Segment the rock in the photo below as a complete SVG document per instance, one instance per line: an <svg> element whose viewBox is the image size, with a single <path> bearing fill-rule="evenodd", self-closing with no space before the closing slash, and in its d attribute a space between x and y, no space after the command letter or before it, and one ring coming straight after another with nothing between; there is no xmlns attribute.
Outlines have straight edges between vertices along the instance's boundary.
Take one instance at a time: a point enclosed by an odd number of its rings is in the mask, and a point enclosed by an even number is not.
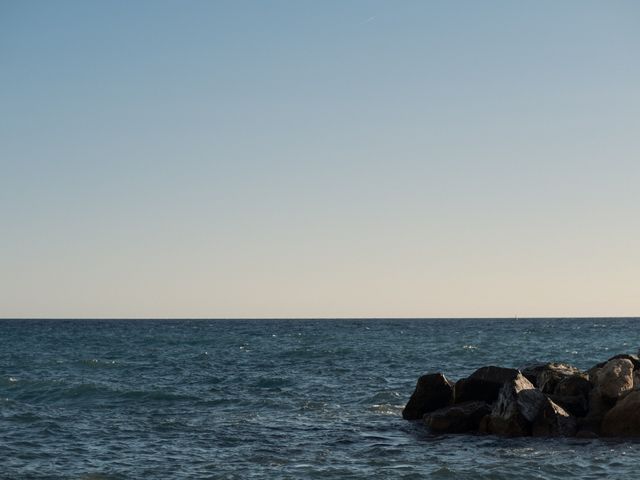
<svg viewBox="0 0 640 480"><path fill-rule="evenodd" d="M567 364L559 363L548 363L538 375L537 380L537 387L544 393L549 394L553 394L557 384L563 379L581 373L577 368Z"/></svg>
<svg viewBox="0 0 640 480"><path fill-rule="evenodd" d="M581 430L590 431L598 435L600 434L602 421L607 412L612 408L616 401L614 400L603 396L599 388L593 388L589 395L588 406L589 404L587 415L583 418L578 418L578 428Z"/></svg>
<svg viewBox="0 0 640 480"><path fill-rule="evenodd" d="M556 384L553 394L548 397L554 402L574 416L581 417L587 416L589 404L588 400L590 392L593 387L592 383L588 380L586 374L577 374L563 378Z"/></svg>
<svg viewBox="0 0 640 480"><path fill-rule="evenodd" d="M578 395L565 396L563 395L548 395L548 398L560 406L573 416L580 417L585 417L589 411L589 407L588 396Z"/></svg>
<svg viewBox="0 0 640 480"><path fill-rule="evenodd" d="M453 390L452 383L441 373L425 374L419 378L415 389L402 413L403 418L407 420L413 420L422 419L424 414L446 406L451 402Z"/></svg>
<svg viewBox="0 0 640 480"><path fill-rule="evenodd" d="M610 358L606 361L596 365L591 369L598 369L603 367L610 361L618 359L627 359L632 362L634 366L634 370L640 370L640 358L638 355L628 354L619 354Z"/></svg>
<svg viewBox="0 0 640 480"><path fill-rule="evenodd" d="M533 436L555 437L560 436L565 437L570 436L574 436L577 430L577 423L576 418L572 416L561 407L546 397L546 401L535 420L533 422L531 432Z"/></svg>
<svg viewBox="0 0 640 480"><path fill-rule="evenodd" d="M545 369L546 364L534 364L536 365L531 365L524 367L520 369L521 373L536 387L538 387L538 377L540 373Z"/></svg>
<svg viewBox="0 0 640 480"><path fill-rule="evenodd" d="M504 368L493 366L487 366L476 370L472 375L457 382L454 387L454 403L459 403L471 401L483 401L487 403L492 403L497 399L499 391L505 383L514 379L520 372L515 369Z"/></svg>
<svg viewBox="0 0 640 480"><path fill-rule="evenodd" d="M619 354L583 373L569 364L553 363L525 367L522 372L515 369L492 366L482 367L453 385L444 375L439 373L424 375L418 380L416 387L403 412L404 419L422 419L433 432L446 433L482 432L505 436L535 435L540 437L575 436L582 438L596 438L600 436L640 436L640 359L637 355Z"/></svg>
<svg viewBox="0 0 640 480"><path fill-rule="evenodd" d="M628 354L620 354L613 357L608 360L609 361L617 359L625 359L629 360L633 363L634 369L635 370L640 370L640 358L638 355Z"/></svg>
<svg viewBox="0 0 640 480"><path fill-rule="evenodd" d="M553 395L564 396L582 396L587 398L593 386L591 382L588 379L586 374L577 374L562 378L556 385L553 391Z"/></svg>
<svg viewBox="0 0 640 480"><path fill-rule="evenodd" d="M588 416L597 416L602 417L615 405L615 400L604 396L601 392L599 388L593 388L589 396L589 409Z"/></svg>
<svg viewBox="0 0 640 480"><path fill-rule="evenodd" d="M439 433L462 433L466 432L477 431L481 421L491 410L490 406L486 402L478 401L471 401L457 404L447 407L439 409L424 416L424 421L429 428L434 432Z"/></svg>
<svg viewBox="0 0 640 480"><path fill-rule="evenodd" d="M633 362L625 357L608 361L602 368L598 369L595 375L595 384L602 396L614 400L633 390L634 383L633 378Z"/></svg>
<svg viewBox="0 0 640 480"><path fill-rule="evenodd" d="M538 390L533 385L528 379L519 373L516 378L504 384L489 416L483 423L482 428L485 433L507 436L518 436L529 435L531 430L531 423L539 414L540 410L545 404L548 399Z"/></svg>
<svg viewBox="0 0 640 480"><path fill-rule="evenodd" d="M586 417L582 418L576 418L577 426L577 431L576 436L579 436L581 438L596 438L599 436L601 429L602 418Z"/></svg>
<svg viewBox="0 0 640 480"><path fill-rule="evenodd" d="M640 391L633 391L624 398L619 401L604 417L602 423L601 432L603 436L614 436L619 437L640 436Z"/></svg>

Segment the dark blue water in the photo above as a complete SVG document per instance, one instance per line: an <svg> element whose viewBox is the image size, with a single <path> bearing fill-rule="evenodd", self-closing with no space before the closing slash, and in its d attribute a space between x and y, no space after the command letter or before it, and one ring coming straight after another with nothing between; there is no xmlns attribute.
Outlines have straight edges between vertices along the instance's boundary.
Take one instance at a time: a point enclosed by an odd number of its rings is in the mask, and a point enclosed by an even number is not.
<svg viewBox="0 0 640 480"><path fill-rule="evenodd" d="M628 441L557 439L503 439L487 436L430 436L420 425L401 420L400 413L421 373L442 371L455 380L488 363L515 367L541 360L565 361L584 369L619 352L636 352L640 346L640 322L636 319L572 319L568 320L419 320L101 321L0 321L0 479L259 478L492 478L635 478L640 457L640 443Z"/></svg>

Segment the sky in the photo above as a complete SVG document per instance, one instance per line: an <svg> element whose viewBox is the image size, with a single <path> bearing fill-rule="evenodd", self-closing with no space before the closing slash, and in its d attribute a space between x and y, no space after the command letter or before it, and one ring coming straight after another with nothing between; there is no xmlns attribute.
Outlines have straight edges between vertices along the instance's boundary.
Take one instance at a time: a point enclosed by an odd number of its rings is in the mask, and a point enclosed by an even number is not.
<svg viewBox="0 0 640 480"><path fill-rule="evenodd" d="M159 318L640 316L640 3L633 1L243 1L0 1L0 318Z"/></svg>

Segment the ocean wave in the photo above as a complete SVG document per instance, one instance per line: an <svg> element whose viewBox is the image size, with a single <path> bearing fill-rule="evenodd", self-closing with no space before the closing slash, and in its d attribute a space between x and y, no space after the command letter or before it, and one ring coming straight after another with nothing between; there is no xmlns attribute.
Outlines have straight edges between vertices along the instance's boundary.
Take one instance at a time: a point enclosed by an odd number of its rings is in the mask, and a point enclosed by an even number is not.
<svg viewBox="0 0 640 480"><path fill-rule="evenodd" d="M92 473L87 473L89 474L84 474L79 477L79 480L121 480L125 477L115 474Z"/></svg>
<svg viewBox="0 0 640 480"><path fill-rule="evenodd" d="M80 324L50 321L46 335L40 334L40 325L20 321L1 331L0 374L0 478L112 480L128 478L176 479L197 478L259 479L266 478L383 478L536 479L555 480L611 478L635 478L640 452L640 442L605 440L504 439L488 436L430 434L420 422L405 422L400 415L420 374L439 370L461 379L483 364L522 365L526 359L551 358L585 368L609 357L605 348L620 352L623 344L638 345L637 320L606 322L607 329L592 327L592 322L556 321L552 322L456 321L378 321L368 324L347 321L201 322L175 322L170 324L146 321ZM241 344L252 352L240 351ZM582 326L578 337L575 325Z"/></svg>
<svg viewBox="0 0 640 480"><path fill-rule="evenodd" d="M396 404L400 403L404 397L400 392L393 390L386 390L377 392L372 396L370 396L360 402L367 405L374 404Z"/></svg>
<svg viewBox="0 0 640 480"><path fill-rule="evenodd" d="M132 391L126 391L118 392L123 398L147 401L166 401L170 402L195 401L199 400L200 397L192 395L176 393L168 391L156 390L136 390Z"/></svg>
<svg viewBox="0 0 640 480"><path fill-rule="evenodd" d="M145 401L165 401L174 402L199 400L199 397L166 390L130 390L115 388L113 386L96 383L71 384L61 380L26 380L18 383L13 398L24 402L50 404L72 404L102 402Z"/></svg>
<svg viewBox="0 0 640 480"><path fill-rule="evenodd" d="M299 409L304 412L310 411L315 412L323 412L327 411L328 404L327 402L307 400L302 405Z"/></svg>
<svg viewBox="0 0 640 480"><path fill-rule="evenodd" d="M44 418L32 412L25 412L23 413L18 413L11 415L5 416L4 419L8 421L19 423L34 423L42 420Z"/></svg>
<svg viewBox="0 0 640 480"><path fill-rule="evenodd" d="M404 407L403 405L381 404L374 404L369 407L369 411L378 414L384 415L399 416L401 413Z"/></svg>
<svg viewBox="0 0 640 480"><path fill-rule="evenodd" d="M18 377L12 376L6 376L8 377L4 377L0 378L0 385L4 385L10 387L14 387L19 381Z"/></svg>
<svg viewBox="0 0 640 480"><path fill-rule="evenodd" d="M80 364L88 367L95 368L115 368L121 366L120 362L116 360L103 360L95 358L87 359L80 360Z"/></svg>
<svg viewBox="0 0 640 480"><path fill-rule="evenodd" d="M283 377L261 377L252 383L252 388L263 389L279 389L284 387L288 387L294 385L291 379Z"/></svg>

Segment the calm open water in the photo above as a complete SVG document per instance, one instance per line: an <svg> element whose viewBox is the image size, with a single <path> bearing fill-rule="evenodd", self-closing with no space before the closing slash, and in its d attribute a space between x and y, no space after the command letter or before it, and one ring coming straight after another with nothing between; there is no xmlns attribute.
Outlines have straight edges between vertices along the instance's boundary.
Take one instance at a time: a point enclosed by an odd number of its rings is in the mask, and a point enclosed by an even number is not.
<svg viewBox="0 0 640 480"><path fill-rule="evenodd" d="M402 420L400 414L420 374L441 370L454 380L488 364L517 367L536 361L565 361L584 369L619 352L635 353L640 345L639 319L532 320L258 320L252 321L192 320L0 321L0 479L259 478L417 478L505 479L636 478L640 455L640 443L631 441L556 439L503 439L486 436L430 436L420 425Z"/></svg>

